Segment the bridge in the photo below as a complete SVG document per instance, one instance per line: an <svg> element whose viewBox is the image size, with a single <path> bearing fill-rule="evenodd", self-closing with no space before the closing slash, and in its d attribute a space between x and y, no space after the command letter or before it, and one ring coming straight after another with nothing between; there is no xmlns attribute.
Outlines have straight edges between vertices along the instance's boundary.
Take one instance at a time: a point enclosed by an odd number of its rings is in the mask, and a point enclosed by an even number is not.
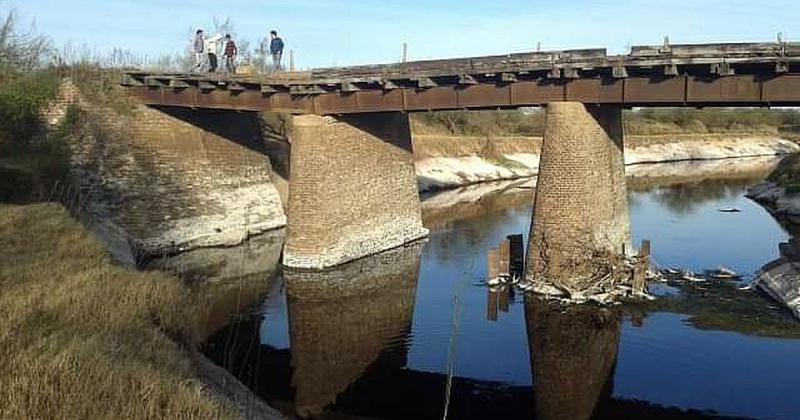
<svg viewBox="0 0 800 420"><path fill-rule="evenodd" d="M588 104L614 104L628 107L667 106L798 106L800 100L800 43L745 43L732 44L636 46L626 55L607 55L606 49L591 49L522 53L506 55L313 70L309 72L256 76L153 74L134 72L127 73L123 83L143 102L152 105L318 114L323 115L376 112L503 108L538 106L557 101L573 101Z"/></svg>
<svg viewBox="0 0 800 420"><path fill-rule="evenodd" d="M288 232L283 261L286 266L317 269L334 266L410 242L428 235L421 221L408 112L435 110L515 108L525 106L547 106L547 117L529 247L527 274L531 279L576 269L587 256L578 244L620 253L629 251L630 239L624 170L622 109L627 107L800 106L800 43L768 43L638 46L625 55L608 55L605 49L536 52L496 56L324 69L269 75L206 75L126 73L123 82L132 96L153 109L215 134L226 116L282 115L261 123L289 149L280 159L270 155L271 162L289 181L286 209ZM544 249L561 243L562 249Z"/></svg>

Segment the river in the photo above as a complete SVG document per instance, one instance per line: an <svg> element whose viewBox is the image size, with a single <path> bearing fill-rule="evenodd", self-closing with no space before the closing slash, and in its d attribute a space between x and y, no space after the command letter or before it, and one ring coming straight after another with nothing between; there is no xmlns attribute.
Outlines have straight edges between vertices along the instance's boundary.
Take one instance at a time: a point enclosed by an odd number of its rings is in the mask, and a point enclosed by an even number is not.
<svg viewBox="0 0 800 420"><path fill-rule="evenodd" d="M204 251L197 256L167 263L190 275L203 277L187 260L211 270L214 284L227 291L217 301L204 352L210 359L226 368L272 406L290 415L319 418L441 418L446 410L448 418L700 418L719 416L743 418L791 419L800 416L800 325L782 309L753 291L739 290L742 283L652 284L650 289L660 297L656 301L603 309L563 308L514 293L491 293L484 284L486 252L508 234L529 233L532 183L518 181L426 197L423 215L431 234L428 240L322 273L276 269L281 238L273 235L265 245L248 245L247 250ZM746 284L761 267L779 256L778 247L790 234L762 208L744 197L747 188L764 178L775 161L762 159L700 165L666 164L658 170L640 169L638 177L629 178L630 221L635 244L650 238L656 264L701 270L725 266L742 273ZM740 213L721 213L720 208L737 208Z"/></svg>

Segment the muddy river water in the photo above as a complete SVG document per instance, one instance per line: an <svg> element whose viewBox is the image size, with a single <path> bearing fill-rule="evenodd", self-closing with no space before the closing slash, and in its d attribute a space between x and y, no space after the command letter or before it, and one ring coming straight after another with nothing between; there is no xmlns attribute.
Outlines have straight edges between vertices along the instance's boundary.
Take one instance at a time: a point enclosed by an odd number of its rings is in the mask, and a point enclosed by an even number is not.
<svg viewBox="0 0 800 420"><path fill-rule="evenodd" d="M738 290L764 265L778 257L778 245L789 238L789 231L758 205L743 197L747 188L765 177L774 161L742 160L702 165L668 164L657 170L639 169L629 181L630 221L635 244L645 238L652 240L653 260L663 266L678 266L700 271L724 265L744 275L742 283L652 284L657 301L602 309L566 309L514 293L491 293L484 285L486 252L508 234L529 233L532 186L524 181L479 186L426 198L423 214L432 234L427 241L321 273L277 269L281 236L258 239L241 250L207 251L169 263L191 276L208 275L221 291L204 353L233 374L269 404L289 415L316 418L449 418L696 418L717 417L786 419L800 418L800 326L785 311L753 291ZM720 208L737 208L739 213L719 213Z"/></svg>

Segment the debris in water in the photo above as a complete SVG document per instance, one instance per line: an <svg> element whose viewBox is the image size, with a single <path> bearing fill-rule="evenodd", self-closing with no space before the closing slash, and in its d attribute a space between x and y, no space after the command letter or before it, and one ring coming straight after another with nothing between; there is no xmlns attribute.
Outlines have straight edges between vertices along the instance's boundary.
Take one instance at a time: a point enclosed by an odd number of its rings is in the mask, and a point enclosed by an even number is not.
<svg viewBox="0 0 800 420"><path fill-rule="evenodd" d="M499 277L496 277L488 279L487 284L488 285L491 287L499 286L504 284L505 282Z"/></svg>
<svg viewBox="0 0 800 420"><path fill-rule="evenodd" d="M652 280L665 281L664 276L650 267L650 241L644 240L637 256L611 255L601 260L608 264L596 273L592 286L587 289L576 290L568 286L571 282L563 282L558 279L534 282L524 278L524 249L522 235L510 235L500 243L499 247L491 248L487 253L487 284L492 294L518 291L522 293L533 293L568 304L594 303L600 305L613 305L624 299L635 298L645 300L653 300L647 289L647 282ZM494 318L494 307L492 303L490 310L490 319ZM675 270L676 275L681 273Z"/></svg>
<svg viewBox="0 0 800 420"><path fill-rule="evenodd" d="M694 275L694 273L690 272L685 272L681 277L681 279L688 281L695 282L705 282L708 280L707 279Z"/></svg>
<svg viewBox="0 0 800 420"><path fill-rule="evenodd" d="M740 276L734 271L723 266L719 266L716 270L707 270L707 276L713 279L722 280L731 280L740 278Z"/></svg>
<svg viewBox="0 0 800 420"><path fill-rule="evenodd" d="M673 268L672 268L669 267L662 270L663 273L672 276L676 276L681 274L681 271Z"/></svg>

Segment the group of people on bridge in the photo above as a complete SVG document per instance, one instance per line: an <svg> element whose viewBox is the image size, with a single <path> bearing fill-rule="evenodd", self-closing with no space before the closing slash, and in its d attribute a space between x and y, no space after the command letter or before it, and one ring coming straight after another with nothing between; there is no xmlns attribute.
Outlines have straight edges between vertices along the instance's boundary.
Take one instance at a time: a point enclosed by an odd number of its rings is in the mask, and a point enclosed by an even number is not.
<svg viewBox="0 0 800 420"><path fill-rule="evenodd" d="M218 33L207 38L203 29L197 29L191 46L191 50L194 56L194 64L192 70L195 74L205 72L216 73L218 69L220 52L224 63L224 71L230 74L235 74L239 52L238 46L230 34L223 36ZM266 38L261 46L261 51L268 51L272 58L272 64L271 71L282 71L282 59L284 48L284 42L275 30L271 30L268 44Z"/></svg>

